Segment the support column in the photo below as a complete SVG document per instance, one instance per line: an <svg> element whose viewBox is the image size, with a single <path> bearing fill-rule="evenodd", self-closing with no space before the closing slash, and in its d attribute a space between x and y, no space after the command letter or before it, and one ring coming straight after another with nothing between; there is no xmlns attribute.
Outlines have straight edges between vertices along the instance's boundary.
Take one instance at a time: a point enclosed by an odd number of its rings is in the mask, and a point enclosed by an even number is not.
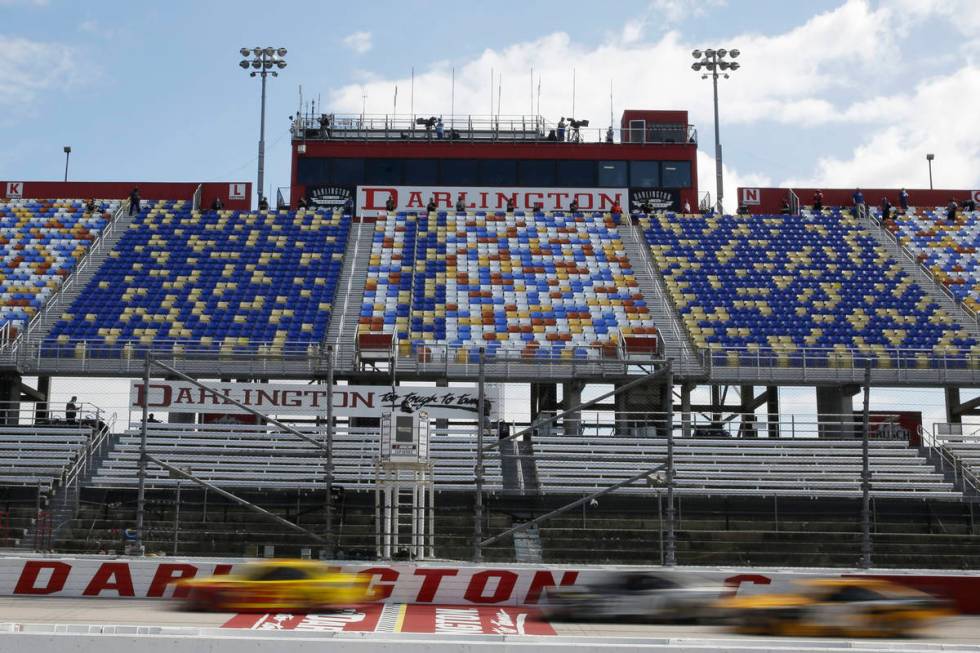
<svg viewBox="0 0 980 653"><path fill-rule="evenodd" d="M531 420L534 422L541 418L548 416L552 416L557 413L558 406L557 395L557 385L552 383L531 383ZM538 434L543 435L549 435L555 433L555 426L552 421L539 427Z"/></svg>
<svg viewBox="0 0 980 653"><path fill-rule="evenodd" d="M682 384L681 388L682 436L686 438L691 437L692 433L691 424L691 394L692 390L695 386L688 384Z"/></svg>
<svg viewBox="0 0 980 653"><path fill-rule="evenodd" d="M780 437L779 418L779 390L778 386L767 386L767 410L768 432L768 437L774 439Z"/></svg>
<svg viewBox="0 0 980 653"><path fill-rule="evenodd" d="M19 421L20 393L20 389L22 381L21 375L15 372L4 372L0 374L0 424L9 425L16 425Z"/></svg>
<svg viewBox="0 0 980 653"><path fill-rule="evenodd" d="M740 424L739 435L743 438L757 438L758 434L756 426L756 421L754 412L755 394L754 386L750 385L742 385L740 388Z"/></svg>
<svg viewBox="0 0 980 653"><path fill-rule="evenodd" d="M50 377L46 376L39 376L37 380L37 392L44 397L44 400L36 402L35 413L35 424L41 424L46 423L49 418L50 384Z"/></svg>
<svg viewBox="0 0 980 653"><path fill-rule="evenodd" d="M959 388L955 387L944 387L945 398L946 418L947 423L962 423L962 414L956 410L960 405L960 393Z"/></svg>
<svg viewBox="0 0 980 653"><path fill-rule="evenodd" d="M435 428L438 433L445 435L449 427L449 420L446 418L440 418L435 420ZM441 380L436 382L436 388L448 388L449 384L448 380Z"/></svg>
<svg viewBox="0 0 980 653"><path fill-rule="evenodd" d="M853 425L854 421L853 396L860 390L860 386L841 386L818 386L816 390L819 436L825 438L853 438L856 434Z"/></svg>
<svg viewBox="0 0 980 653"><path fill-rule="evenodd" d="M721 423L723 410L722 403L722 397L721 386L714 384L710 386L710 394L712 429L721 429L722 427Z"/></svg>
<svg viewBox="0 0 980 653"><path fill-rule="evenodd" d="M582 402L582 394L585 384L579 381L571 381L563 384L563 406L564 410L569 410ZM563 424L563 431L565 436L577 436L581 435L581 413L577 411L565 417Z"/></svg>
<svg viewBox="0 0 980 653"><path fill-rule="evenodd" d="M671 389L665 382L660 384L647 384L615 395L617 434L635 437L666 437L665 415L672 404L673 397Z"/></svg>

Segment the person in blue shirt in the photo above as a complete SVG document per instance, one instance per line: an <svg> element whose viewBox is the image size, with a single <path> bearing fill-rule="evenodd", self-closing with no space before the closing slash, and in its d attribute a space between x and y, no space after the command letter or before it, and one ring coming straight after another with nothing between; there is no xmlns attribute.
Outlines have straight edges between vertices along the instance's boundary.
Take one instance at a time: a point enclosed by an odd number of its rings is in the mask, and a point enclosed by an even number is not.
<svg viewBox="0 0 980 653"><path fill-rule="evenodd" d="M899 195L899 200L900 206L903 212L907 211L909 207L910 196L906 189L903 187Z"/></svg>
<svg viewBox="0 0 980 653"><path fill-rule="evenodd" d="M852 196L855 217L863 217L865 213L865 202L863 194L859 188L857 188Z"/></svg>
<svg viewBox="0 0 980 653"><path fill-rule="evenodd" d="M444 126L443 121L441 115L437 120L435 124L435 131L437 139L444 139Z"/></svg>
<svg viewBox="0 0 980 653"><path fill-rule="evenodd" d="M566 125L564 117L561 117L559 122L557 126L557 138L558 142L563 142L565 138L565 133Z"/></svg>

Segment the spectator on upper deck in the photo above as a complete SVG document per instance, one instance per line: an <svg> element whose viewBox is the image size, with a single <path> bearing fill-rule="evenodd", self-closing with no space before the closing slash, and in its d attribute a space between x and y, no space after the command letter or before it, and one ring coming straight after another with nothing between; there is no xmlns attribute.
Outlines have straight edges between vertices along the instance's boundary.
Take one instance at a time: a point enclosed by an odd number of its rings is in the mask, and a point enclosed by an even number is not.
<svg viewBox="0 0 980 653"><path fill-rule="evenodd" d="M435 131L437 139L444 139L444 125L441 115L437 120L435 124Z"/></svg>
<svg viewBox="0 0 980 653"><path fill-rule="evenodd" d="M216 196L213 201L211 205L211 211L221 211L224 207L223 203L220 197Z"/></svg>
<svg viewBox="0 0 980 653"><path fill-rule="evenodd" d="M430 196L427 206L427 212L431 213L437 211L437 205L433 197Z"/></svg>
<svg viewBox="0 0 980 653"><path fill-rule="evenodd" d="M385 203L385 208L388 213L395 211L396 206L394 198L390 193Z"/></svg>
<svg viewBox="0 0 980 653"><path fill-rule="evenodd" d="M565 139L565 133L566 125L564 117L561 117L559 122L557 126L557 138L558 142L563 142Z"/></svg>
<svg viewBox="0 0 980 653"><path fill-rule="evenodd" d="M258 209L261 211L265 211L269 210L269 204L267 199L263 196L259 198Z"/></svg>
<svg viewBox="0 0 980 653"><path fill-rule="evenodd" d="M67 422L72 423L76 421L78 410L78 408L75 402L77 401L77 396L72 396L66 404L65 413L65 418Z"/></svg>
<svg viewBox="0 0 980 653"><path fill-rule="evenodd" d="M129 198L130 203L128 215L132 216L135 213L139 213L141 210L141 200L139 191L139 187L134 187L131 192Z"/></svg>
<svg viewBox="0 0 980 653"><path fill-rule="evenodd" d="M580 211L579 204L577 201L577 199L573 199L569 207L569 211L572 213L576 213Z"/></svg>
<svg viewBox="0 0 980 653"><path fill-rule="evenodd" d="M90 213L94 212L96 209L96 205L93 199L87 199L85 206L85 210Z"/></svg>
<svg viewBox="0 0 980 653"><path fill-rule="evenodd" d="M972 212L976 210L976 202L972 197L968 197L962 204L963 211Z"/></svg>
<svg viewBox="0 0 980 653"><path fill-rule="evenodd" d="M622 208L618 199L616 199L613 204L611 208L611 215L614 221L618 224L622 214Z"/></svg>
<svg viewBox="0 0 980 653"><path fill-rule="evenodd" d="M464 199L464 194L460 193L458 196L457 201L454 209L458 212L466 212L466 207Z"/></svg>
<svg viewBox="0 0 980 653"><path fill-rule="evenodd" d="M791 212L791 208L788 199L783 199L780 210L781 215L789 215Z"/></svg>
<svg viewBox="0 0 980 653"><path fill-rule="evenodd" d="M908 191L903 187L899 195L899 203L900 207L903 212L907 211L909 207L910 197Z"/></svg>
<svg viewBox="0 0 980 653"><path fill-rule="evenodd" d="M685 200L683 207L683 211L686 215L691 213L691 208L690 204L688 200Z"/></svg>
<svg viewBox="0 0 980 653"><path fill-rule="evenodd" d="M297 203L297 209L306 209L308 208L308 204L305 198L304 197L300 197Z"/></svg>
<svg viewBox="0 0 980 653"><path fill-rule="evenodd" d="M611 126L607 129L606 136L606 143L610 143L610 144L614 142L614 134L612 126Z"/></svg>
<svg viewBox="0 0 980 653"><path fill-rule="evenodd" d="M814 192L813 197L813 208L814 212L822 212L823 208L823 203L824 197L822 191L818 189Z"/></svg>
<svg viewBox="0 0 980 653"><path fill-rule="evenodd" d="M645 214L649 214L652 212L653 208L648 198L642 202L640 207L640 211Z"/></svg>
<svg viewBox="0 0 980 653"><path fill-rule="evenodd" d="M882 197L881 204L881 220L885 221L891 219L891 212L892 206L887 198L888 197Z"/></svg>
<svg viewBox="0 0 980 653"><path fill-rule="evenodd" d="M951 197L947 205L946 219L950 222L955 222L956 217L957 205L956 200Z"/></svg>
<svg viewBox="0 0 980 653"><path fill-rule="evenodd" d="M852 195L852 201L854 208L854 213L855 217L863 217L865 214L865 201L864 196L859 187L855 191Z"/></svg>
<svg viewBox="0 0 980 653"><path fill-rule="evenodd" d="M319 124L320 128L321 136L329 138L331 135L331 131L330 127L331 121L331 116L326 114L322 114L319 118Z"/></svg>
<svg viewBox="0 0 980 653"><path fill-rule="evenodd" d="M516 208L516 203L513 196L508 196L506 204L506 209L507 213L513 213Z"/></svg>

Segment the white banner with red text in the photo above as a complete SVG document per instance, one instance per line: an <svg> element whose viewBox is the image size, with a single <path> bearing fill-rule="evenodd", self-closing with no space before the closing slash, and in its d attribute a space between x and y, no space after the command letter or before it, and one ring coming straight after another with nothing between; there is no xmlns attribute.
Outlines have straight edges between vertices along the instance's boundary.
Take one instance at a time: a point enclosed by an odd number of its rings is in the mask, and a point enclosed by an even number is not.
<svg viewBox="0 0 980 653"><path fill-rule="evenodd" d="M357 213L362 216L385 210L389 197L394 203L394 211L416 211L425 210L430 200L435 202L437 210L453 210L461 198L467 210L486 211L502 211L506 209L508 200L512 200L518 210L531 210L538 206L545 211L569 211L574 201L581 211L610 211L616 203L622 208L628 207L628 190L624 188L572 188L417 186L357 186Z"/></svg>
<svg viewBox="0 0 980 653"><path fill-rule="evenodd" d="M188 382L154 380L149 383L148 408L151 412L248 414L248 412L230 402L228 397L267 415L324 415L326 410L328 392L325 386L302 384L281 384L211 383L207 391ZM390 412L406 415L424 411L432 418L475 419L478 411L478 394L476 386L432 387L335 385L332 392L333 416L338 417L380 417L383 413ZM133 380L131 384L130 410L141 410L143 405L143 380Z"/></svg>
<svg viewBox="0 0 980 653"><path fill-rule="evenodd" d="M534 606L544 601L550 588L599 582L620 567L523 565L476 566L449 562L442 564L379 563L335 564L338 570L369 575L372 579L372 593L377 602L444 605L499 605ZM232 572L243 560L169 559L165 558L111 559L100 557L59 558L11 558L0 558L0 596L98 597L103 598L170 598L175 596L174 583L178 580ZM720 595L782 591L790 588L795 581L832 576L870 576L887 579L949 598L965 613L980 614L980 574L975 572L894 570L878 571L798 569L706 568L647 568L658 573L668 574L680 581L705 586L718 586Z"/></svg>

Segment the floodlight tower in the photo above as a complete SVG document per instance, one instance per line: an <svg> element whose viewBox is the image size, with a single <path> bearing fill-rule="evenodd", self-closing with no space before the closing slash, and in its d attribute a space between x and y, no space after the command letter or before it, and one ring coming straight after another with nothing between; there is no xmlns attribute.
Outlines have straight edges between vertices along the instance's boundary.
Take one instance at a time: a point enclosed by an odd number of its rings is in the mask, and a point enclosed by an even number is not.
<svg viewBox="0 0 980 653"><path fill-rule="evenodd" d="M722 214L723 185L722 168L722 151L720 141L718 100L718 80L720 76L729 79L729 71L733 72L741 67L737 61L725 61L726 57L736 59L741 54L738 49L727 50L723 49L708 49L703 51L696 49L691 54L696 61L691 65L694 71L699 72L704 68L707 72L701 75L703 80L711 77L713 84L716 173L716 189L717 211Z"/></svg>
<svg viewBox="0 0 980 653"><path fill-rule="evenodd" d="M263 198L264 184L264 147L266 92L266 82L269 75L277 78L278 72L272 68L284 69L287 64L284 58L287 53L286 48L256 47L251 49L242 47L239 52L243 58L239 64L242 69L247 70L251 67L250 77L261 77L261 103L260 136L258 147L258 166L257 181L259 202ZM251 61L247 58L251 56Z"/></svg>

